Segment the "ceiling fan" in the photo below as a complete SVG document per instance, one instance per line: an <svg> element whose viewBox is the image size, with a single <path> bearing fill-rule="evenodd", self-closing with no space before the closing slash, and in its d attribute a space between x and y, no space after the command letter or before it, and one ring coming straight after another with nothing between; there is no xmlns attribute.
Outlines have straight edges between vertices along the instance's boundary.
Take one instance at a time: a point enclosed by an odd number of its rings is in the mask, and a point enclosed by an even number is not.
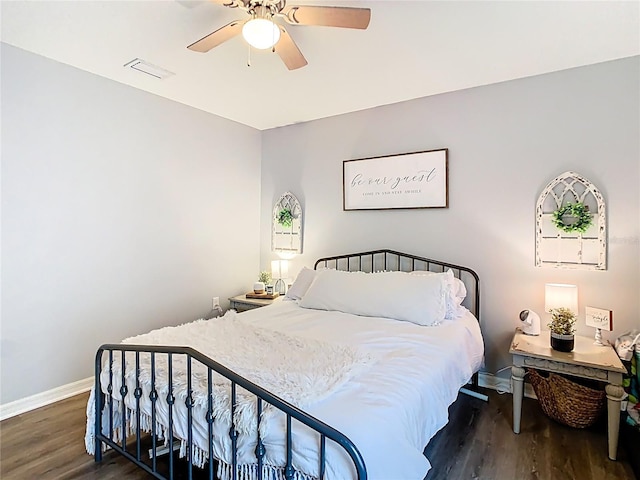
<svg viewBox="0 0 640 480"><path fill-rule="evenodd" d="M232 8L239 8L247 12L252 17L247 20L235 20L200 39L187 47L193 51L204 53L241 33L250 45L259 49L266 49L270 48L277 53L289 70L297 69L307 65L307 61L291 37L283 26L273 21L279 18L292 25L304 25L327 26L358 29L367 29L370 19L370 8L363 8L324 6L286 6L286 0L209 0L215 3Z"/></svg>

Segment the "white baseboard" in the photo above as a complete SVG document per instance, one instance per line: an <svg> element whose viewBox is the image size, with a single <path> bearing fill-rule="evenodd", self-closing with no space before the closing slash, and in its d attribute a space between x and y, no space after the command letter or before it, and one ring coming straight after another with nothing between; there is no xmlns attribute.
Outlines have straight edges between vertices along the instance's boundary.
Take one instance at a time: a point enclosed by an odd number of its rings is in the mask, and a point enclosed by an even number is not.
<svg viewBox="0 0 640 480"><path fill-rule="evenodd" d="M89 377L84 379L43 392L21 399L6 404L0 405L0 421L50 404L76 395L90 390L94 383L94 377Z"/></svg>
<svg viewBox="0 0 640 480"><path fill-rule="evenodd" d="M89 377L84 379L15 401L0 406L0 421L50 404L90 390L94 382L94 377ZM492 389L499 392L508 393L512 393L510 378L499 377L485 372L479 372L479 386ZM530 384L525 383L525 396L531 398L537 398Z"/></svg>
<svg viewBox="0 0 640 480"><path fill-rule="evenodd" d="M479 386L492 389L502 393L512 393L511 380L510 378L499 377L487 372L479 372L478 381L479 379ZM525 382L524 389L524 396L530 398L537 399L534 391L531 385Z"/></svg>

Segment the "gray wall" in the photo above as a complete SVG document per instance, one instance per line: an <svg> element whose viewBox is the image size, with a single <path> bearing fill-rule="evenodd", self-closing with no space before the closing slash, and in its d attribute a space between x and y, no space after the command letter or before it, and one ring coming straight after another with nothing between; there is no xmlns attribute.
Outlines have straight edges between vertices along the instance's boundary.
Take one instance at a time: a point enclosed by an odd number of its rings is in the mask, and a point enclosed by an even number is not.
<svg viewBox="0 0 640 480"><path fill-rule="evenodd" d="M158 327L193 320L209 313L213 295L225 299L247 289L258 272L261 132L3 44L2 51L2 249L1 404L5 403L91 376L93 359L97 346Z"/></svg>
<svg viewBox="0 0 640 480"><path fill-rule="evenodd" d="M270 210L280 194L289 189L299 197L305 212L304 254L293 260L292 270L311 264L318 256L387 247L472 266L480 274L489 372L508 364L508 343L519 311L526 306L542 313L544 282L578 283L581 304L613 309L615 330L607 339L640 324L640 181L639 58L634 58L436 96L302 124L261 132L2 44L2 188L1 397L2 404L90 376L96 346L160 326L181 323L207 314L212 296L225 298L247 289L258 269L270 267ZM601 273L534 268L534 205L540 191L556 174L573 169L591 179L603 192L608 206L609 269ZM449 147L450 208L441 210L342 212L342 160ZM581 317L580 334L593 335Z"/></svg>
<svg viewBox="0 0 640 480"><path fill-rule="evenodd" d="M634 327L640 327L640 139L639 57L575 69L445 94L268 131L263 133L262 164L261 264L264 268L273 256L269 249L271 208L281 193L290 190L299 197L305 211L304 253L293 261L294 272L321 256L386 247L470 266L480 274L482 289L482 314L487 355L486 371L493 372L509 363L508 347L520 311L527 307L543 314L545 282L573 283L579 286L580 315L578 333L592 337L594 330L584 325L584 309L586 305L614 310L614 332L603 335L610 339ZM537 197L549 181L566 170L574 170L592 180L603 194L608 208L609 265L607 271L573 271L534 267L534 210ZM440 148L449 148L449 208L429 210L361 211L342 212L342 160Z"/></svg>

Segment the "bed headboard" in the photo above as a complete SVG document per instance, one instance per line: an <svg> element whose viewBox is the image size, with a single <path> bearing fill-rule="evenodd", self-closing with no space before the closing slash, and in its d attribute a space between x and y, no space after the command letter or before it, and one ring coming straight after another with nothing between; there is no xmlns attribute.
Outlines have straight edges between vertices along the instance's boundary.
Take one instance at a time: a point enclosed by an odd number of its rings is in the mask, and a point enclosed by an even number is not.
<svg viewBox="0 0 640 480"><path fill-rule="evenodd" d="M409 272L419 270L424 271L443 272L451 268L455 277L460 279L465 285L467 289L467 296L462 304L471 311L480 323L480 311L479 278L475 271L467 267L390 250L379 250L321 258L316 261L314 268L323 267L346 271L361 271L365 272L388 271L402 271Z"/></svg>

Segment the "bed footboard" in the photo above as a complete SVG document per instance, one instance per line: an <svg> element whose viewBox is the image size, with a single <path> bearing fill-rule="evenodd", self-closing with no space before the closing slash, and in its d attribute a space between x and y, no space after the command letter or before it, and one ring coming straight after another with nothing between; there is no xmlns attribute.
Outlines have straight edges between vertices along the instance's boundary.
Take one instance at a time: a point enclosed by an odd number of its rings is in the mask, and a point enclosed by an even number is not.
<svg viewBox="0 0 640 480"><path fill-rule="evenodd" d="M196 470L203 467L211 480L222 477L234 480L238 477L259 479L284 476L287 480L326 478L328 439L338 445L351 462L354 479L366 480L367 474L363 458L355 446L345 435L192 348L142 345L106 344L99 348L95 357L94 418L93 435L95 462L101 462L104 448L111 448L156 478L173 479L178 467L191 479ZM293 422L297 421L317 433L317 464L312 472L295 469L303 460L295 458ZM283 414L282 440L285 450L277 454L267 449L261 428L267 408ZM236 422L237 397L241 389L255 396L254 427L253 433L241 432ZM222 420L219 410L213 385L220 375L229 381L228 415ZM229 426L225 446L220 446L215 436L227 422ZM266 457L272 458L283 456L282 462L266 464ZM180 459L174 458L173 450L176 443L180 443ZM249 444L254 456L248 464L246 457ZM196 434L206 438L205 445L196 443ZM194 396L196 387L202 392L198 402ZM151 366L145 371L140 364L148 362ZM159 458L162 451L168 451L167 458Z"/></svg>

